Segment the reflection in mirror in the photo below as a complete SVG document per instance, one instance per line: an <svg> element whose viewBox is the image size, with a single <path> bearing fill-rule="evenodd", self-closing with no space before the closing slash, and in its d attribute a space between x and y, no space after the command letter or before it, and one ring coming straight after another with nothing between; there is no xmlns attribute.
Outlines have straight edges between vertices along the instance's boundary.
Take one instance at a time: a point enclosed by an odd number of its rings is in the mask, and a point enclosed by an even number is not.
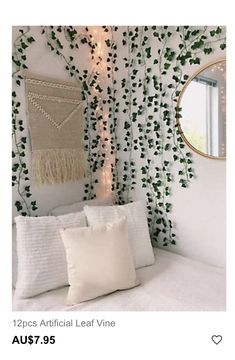
<svg viewBox="0 0 235 360"><path fill-rule="evenodd" d="M179 107L183 110L181 110L180 126L184 139L192 149L205 156L220 158L225 158L226 154L226 60L220 60L204 68L187 83L181 94Z"/></svg>

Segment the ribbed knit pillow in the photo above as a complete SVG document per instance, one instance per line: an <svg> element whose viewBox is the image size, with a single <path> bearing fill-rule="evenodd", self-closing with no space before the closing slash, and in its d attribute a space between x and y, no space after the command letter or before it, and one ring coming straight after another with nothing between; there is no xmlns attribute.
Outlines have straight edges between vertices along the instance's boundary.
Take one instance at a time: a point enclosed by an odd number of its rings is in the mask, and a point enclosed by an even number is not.
<svg viewBox="0 0 235 360"><path fill-rule="evenodd" d="M60 234L59 229L66 227L86 227L86 220L84 212L78 212L57 217L55 216L29 217L19 216L15 218L17 230L17 245L18 267L18 276L16 285L15 296L19 298L27 298L63 286L68 285L68 281L66 257L64 246Z"/></svg>

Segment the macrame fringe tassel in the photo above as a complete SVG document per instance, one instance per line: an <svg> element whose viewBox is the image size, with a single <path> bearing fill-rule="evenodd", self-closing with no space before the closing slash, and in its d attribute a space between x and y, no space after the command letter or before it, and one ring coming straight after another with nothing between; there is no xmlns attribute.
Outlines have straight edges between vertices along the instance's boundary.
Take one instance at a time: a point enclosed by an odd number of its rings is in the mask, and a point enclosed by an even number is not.
<svg viewBox="0 0 235 360"><path fill-rule="evenodd" d="M44 184L50 184L63 183L71 181L75 182L87 176L87 164L84 152L83 150L75 149L50 149L46 150L37 150L33 151L32 156L32 169L33 179L34 183L39 185Z"/></svg>

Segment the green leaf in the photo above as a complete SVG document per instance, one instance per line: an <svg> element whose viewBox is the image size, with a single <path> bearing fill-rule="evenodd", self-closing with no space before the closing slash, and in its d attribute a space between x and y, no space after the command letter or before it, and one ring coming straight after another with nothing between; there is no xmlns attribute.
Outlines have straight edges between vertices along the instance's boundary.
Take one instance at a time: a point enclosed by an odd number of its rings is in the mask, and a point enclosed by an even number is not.
<svg viewBox="0 0 235 360"><path fill-rule="evenodd" d="M88 86L86 82L83 82L83 90L88 91Z"/></svg>
<svg viewBox="0 0 235 360"><path fill-rule="evenodd" d="M22 205L21 205L20 201L16 201L15 204L15 205L17 209L17 211L19 211L23 209Z"/></svg>
<svg viewBox="0 0 235 360"><path fill-rule="evenodd" d="M210 55L208 54L212 53L213 50L211 49L213 48L204 48L203 52L204 50L204 54L208 55L206 54Z"/></svg>
<svg viewBox="0 0 235 360"><path fill-rule="evenodd" d="M129 129L131 127L129 122L125 121L124 125L124 129Z"/></svg>
<svg viewBox="0 0 235 360"><path fill-rule="evenodd" d="M32 37L27 38L27 40L30 44L36 40L31 36Z"/></svg>
<svg viewBox="0 0 235 360"><path fill-rule="evenodd" d="M22 48L24 49L28 48L28 45L26 43L22 42L21 45Z"/></svg>
<svg viewBox="0 0 235 360"><path fill-rule="evenodd" d="M169 68L171 64L169 63L164 63L164 68L165 70L169 69Z"/></svg>

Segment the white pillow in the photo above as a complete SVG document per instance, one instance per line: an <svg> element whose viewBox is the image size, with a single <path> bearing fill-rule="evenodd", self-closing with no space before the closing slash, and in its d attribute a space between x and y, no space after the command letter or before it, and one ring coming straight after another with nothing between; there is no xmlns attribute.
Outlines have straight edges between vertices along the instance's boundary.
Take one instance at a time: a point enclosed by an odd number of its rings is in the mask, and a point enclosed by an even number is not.
<svg viewBox="0 0 235 360"><path fill-rule="evenodd" d="M144 205L140 202L135 202L129 204L118 206L107 206L105 207L101 206L97 207L87 206L84 207L84 211L87 217L88 225L97 225L101 223L111 222L123 216L127 218L128 231L129 235L129 239L132 250L133 255L136 269L137 268L153 264L154 260L154 256L150 238L149 233L146 214Z"/></svg>
<svg viewBox="0 0 235 360"><path fill-rule="evenodd" d="M17 258L16 241L16 223L12 224L12 287L15 288L17 279L17 270L18 262Z"/></svg>
<svg viewBox="0 0 235 360"><path fill-rule="evenodd" d="M51 210L49 214L50 215L56 215L54 216L60 215L82 211L85 205L99 206L100 205L112 205L113 203L112 195L110 195L104 198L99 198L91 200L87 200L66 205L57 207Z"/></svg>
<svg viewBox="0 0 235 360"><path fill-rule="evenodd" d="M112 205L113 203L112 195L110 195L104 198L99 198L91 200L88 200L67 205L57 207L53 209L49 212L49 215L53 215L55 216L72 213L78 212L83 210L84 205L92 205L96 206L103 205ZM12 286L14 289L16 285L17 275L17 262L16 241L16 226L14 222L12 225Z"/></svg>
<svg viewBox="0 0 235 360"><path fill-rule="evenodd" d="M135 269L128 238L128 232L126 220L127 219L123 218L113 223L101 224L83 228L73 228L61 230L61 234L65 245L68 267L68 275L70 287L68 292L67 301L67 305L72 305L104 295L118 290L130 288L139 284L136 275Z"/></svg>
<svg viewBox="0 0 235 360"><path fill-rule="evenodd" d="M63 227L82 227L86 226L86 220L84 212L70 214L56 217L55 216L29 217L19 216L15 218L17 229L17 244L18 266L18 276L16 286L15 296L19 298L28 298L55 288L57 288L68 284L67 266L64 246L60 234L59 229Z"/></svg>

